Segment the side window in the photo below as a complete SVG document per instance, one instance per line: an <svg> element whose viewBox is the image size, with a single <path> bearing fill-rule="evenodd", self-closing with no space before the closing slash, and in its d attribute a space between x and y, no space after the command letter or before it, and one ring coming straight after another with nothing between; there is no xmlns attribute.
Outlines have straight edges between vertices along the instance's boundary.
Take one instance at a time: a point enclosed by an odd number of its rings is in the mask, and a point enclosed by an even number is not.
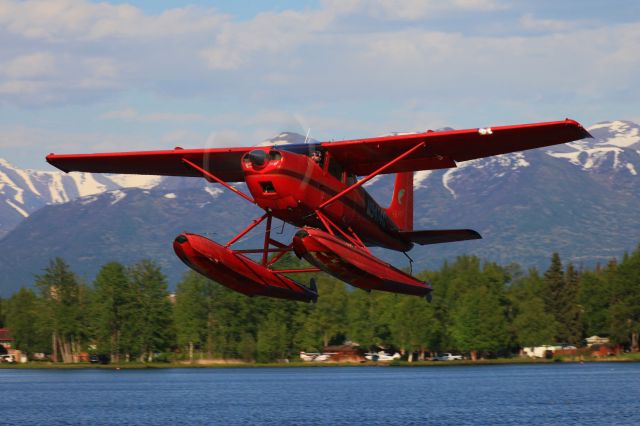
<svg viewBox="0 0 640 426"><path fill-rule="evenodd" d="M347 172L346 175L346 185L349 186L350 186L356 183L357 182L357 178L351 173Z"/></svg>
<svg viewBox="0 0 640 426"><path fill-rule="evenodd" d="M343 168L342 167L334 158L330 158L329 161L328 172L333 176L339 181L342 181Z"/></svg>
<svg viewBox="0 0 640 426"><path fill-rule="evenodd" d="M324 168L324 163L325 157L321 151L314 151L310 156L313 161L322 169Z"/></svg>

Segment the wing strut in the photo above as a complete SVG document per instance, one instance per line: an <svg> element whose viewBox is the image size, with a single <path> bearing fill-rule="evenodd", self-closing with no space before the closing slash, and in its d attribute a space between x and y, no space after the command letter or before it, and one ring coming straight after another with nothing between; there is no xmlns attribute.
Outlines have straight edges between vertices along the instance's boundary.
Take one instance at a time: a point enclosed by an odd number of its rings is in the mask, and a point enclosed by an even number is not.
<svg viewBox="0 0 640 426"><path fill-rule="evenodd" d="M207 178L215 181L219 183L228 189L244 198L251 203L256 204L255 200L241 191L235 188L216 176L210 172L192 162L185 158L181 160L203 174Z"/></svg>
<svg viewBox="0 0 640 426"><path fill-rule="evenodd" d="M342 191L323 203L318 207L318 211L321 210L328 205L360 186L367 182L379 174L399 161L400 161L411 154L417 150L426 146L426 142L421 142L416 145L395 158L362 179Z"/></svg>
<svg viewBox="0 0 640 426"><path fill-rule="evenodd" d="M370 253L369 249L365 246L355 232L353 232L349 226L349 230L352 234L352 236L349 235L334 223L326 216L318 210L316 213L318 217L327 230L331 235L336 235L331 228L338 230L343 237L352 244L356 246L361 248Z"/></svg>

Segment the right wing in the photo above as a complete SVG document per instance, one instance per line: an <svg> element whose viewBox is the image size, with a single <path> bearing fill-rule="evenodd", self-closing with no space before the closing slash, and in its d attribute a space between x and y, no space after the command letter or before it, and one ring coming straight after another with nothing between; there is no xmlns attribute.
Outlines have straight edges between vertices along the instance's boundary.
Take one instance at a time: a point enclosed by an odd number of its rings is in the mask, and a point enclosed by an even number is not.
<svg viewBox="0 0 640 426"><path fill-rule="evenodd" d="M447 230L434 230L412 231L401 231L400 235L407 240L420 245L424 245L453 242L477 239L482 239L481 235L476 231L469 229L451 229Z"/></svg>
<svg viewBox="0 0 640 426"><path fill-rule="evenodd" d="M77 171L97 173L113 173L151 175L203 177L202 173L185 163L183 159L187 160L208 171L227 182L239 182L244 181L244 175L241 165L241 157L253 148L244 148L202 149L178 149L162 151L119 152L111 153L87 154L50 154L45 158L50 164L65 172Z"/></svg>
<svg viewBox="0 0 640 426"><path fill-rule="evenodd" d="M567 119L562 121L537 123L461 130L442 131L390 136L335 142L324 142L320 144L349 171L360 176L368 175L418 144L424 144L421 148L387 168L383 173L394 173L457 167L455 163L480 158L569 142L592 136L577 122Z"/></svg>

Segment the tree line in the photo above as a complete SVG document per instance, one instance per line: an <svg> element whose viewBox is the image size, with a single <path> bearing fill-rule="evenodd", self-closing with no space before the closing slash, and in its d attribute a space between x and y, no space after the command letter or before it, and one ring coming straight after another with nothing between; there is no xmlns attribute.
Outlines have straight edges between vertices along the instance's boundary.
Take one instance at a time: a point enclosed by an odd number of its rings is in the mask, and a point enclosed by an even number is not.
<svg viewBox="0 0 640 426"><path fill-rule="evenodd" d="M640 315L640 245L633 253L590 270L583 270L570 263L563 265L557 253L552 254L549 267L543 274L532 268L525 272L516 264L504 266L491 262L483 262L475 256L461 256L451 263L445 262L439 270L421 272L418 276L431 282L434 289L432 304L418 297L353 289L324 274L317 275L320 297L315 305L259 297L251 298L232 291L193 272L186 273L173 295L169 295L166 278L154 262L146 260L128 267L114 262L103 265L92 284L82 283L61 258L54 259L35 281L35 290L24 288L0 303L0 323L10 328L17 347L28 353L47 352L55 361L74 362L80 352L91 352L110 358L111 362L149 361L167 357L188 360L220 358L264 362L297 357L299 351L320 351L328 345L356 342L364 349L383 348L398 350L410 361L441 351L467 353L473 356L510 356L521 348L560 342L580 346L585 336L604 335L634 351L639 351ZM292 257L284 259L285 267L300 267L298 260ZM297 275L300 281L310 277Z"/></svg>

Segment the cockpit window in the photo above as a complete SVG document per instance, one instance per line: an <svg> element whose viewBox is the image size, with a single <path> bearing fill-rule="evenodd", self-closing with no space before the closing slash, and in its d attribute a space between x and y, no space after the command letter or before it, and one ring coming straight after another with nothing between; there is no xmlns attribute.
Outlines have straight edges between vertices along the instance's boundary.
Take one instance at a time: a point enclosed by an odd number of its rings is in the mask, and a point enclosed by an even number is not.
<svg viewBox="0 0 640 426"><path fill-rule="evenodd" d="M343 167L333 158L331 158L329 164L328 169L329 173L337 179L337 180L342 181Z"/></svg>
<svg viewBox="0 0 640 426"><path fill-rule="evenodd" d="M323 168L324 164L324 156L322 152L317 150L312 152L310 156L313 161L321 168Z"/></svg>
<svg viewBox="0 0 640 426"><path fill-rule="evenodd" d="M357 182L357 178L352 173L348 172L346 174L346 185L350 186L356 183Z"/></svg>

